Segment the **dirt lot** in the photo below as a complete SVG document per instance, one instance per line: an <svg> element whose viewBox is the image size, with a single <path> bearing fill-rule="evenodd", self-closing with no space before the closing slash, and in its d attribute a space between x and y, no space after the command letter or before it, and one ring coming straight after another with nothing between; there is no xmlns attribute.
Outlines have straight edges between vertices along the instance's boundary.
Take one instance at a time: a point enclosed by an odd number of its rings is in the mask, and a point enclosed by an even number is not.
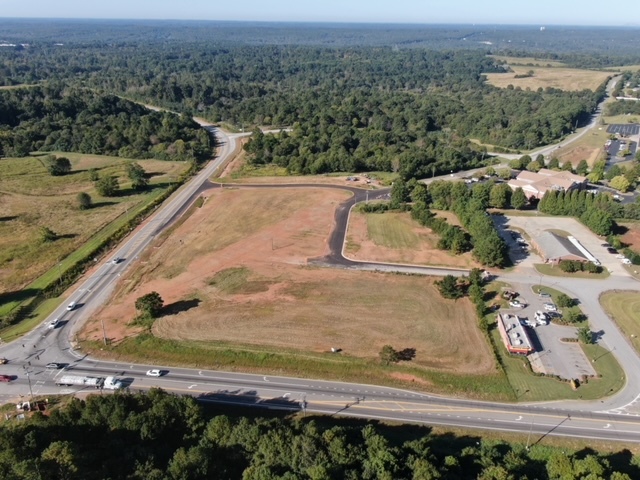
<svg viewBox="0 0 640 480"><path fill-rule="evenodd" d="M578 69L555 67L552 68L523 66L511 66L513 72L505 73L494 73L486 74L488 82L493 85L500 88L505 88L510 84L515 87L519 86L523 89L529 88L534 91L541 87L543 88L550 87L561 89L567 91L576 91L586 89L594 90L606 80L610 73ZM523 75L531 70L535 73L532 77L518 78L514 78L515 75Z"/></svg>
<svg viewBox="0 0 640 480"><path fill-rule="evenodd" d="M629 230L621 238L622 242L629 245L631 249L636 251L640 251L640 222L626 222L621 225L625 227Z"/></svg>
<svg viewBox="0 0 640 480"><path fill-rule="evenodd" d="M375 358L383 345L390 344L397 349L416 349L414 364L459 373L494 373L494 359L477 325L472 306L467 300L447 301L442 299L429 278L306 267L306 258L319 256L326 252L326 244L336 206L347 198L347 193L318 188L304 191L281 189L266 190L240 189L213 190L207 193L207 201L149 253L123 280L107 307L95 315L85 334L94 339L100 338L99 320L104 319L109 337L116 341L137 331L127 325L135 314L133 303L140 295L155 290L178 312L156 320L153 333L166 338L213 341L325 352L332 347L341 348L344 355Z"/></svg>
<svg viewBox="0 0 640 480"><path fill-rule="evenodd" d="M352 259L364 261L372 261L467 268L480 267L473 260L469 252L462 255L453 255L436 247L439 237L428 228L422 227L412 220L409 213L363 214L352 210L348 231L346 255Z"/></svg>

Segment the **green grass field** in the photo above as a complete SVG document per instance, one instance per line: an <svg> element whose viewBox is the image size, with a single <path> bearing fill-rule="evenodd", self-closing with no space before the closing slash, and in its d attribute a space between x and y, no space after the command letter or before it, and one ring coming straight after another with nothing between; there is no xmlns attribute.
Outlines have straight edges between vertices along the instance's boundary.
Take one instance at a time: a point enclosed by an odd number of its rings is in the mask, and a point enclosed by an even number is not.
<svg viewBox="0 0 640 480"><path fill-rule="evenodd" d="M150 188L143 192L132 191L123 170L128 159L95 155L55 152L70 159L73 169L68 175L54 177L49 174L38 157L8 158L0 161L0 193L4 213L0 219L0 295L3 295L0 316L8 313L21 303L30 300L38 291L64 274L65 270L78 261L162 194L188 167L187 162L165 162L154 160L137 160L149 176ZM98 195L93 186L89 171L94 167L100 176L112 175L118 177L122 189L118 196L106 198ZM45 302L29 321L2 333L6 335L21 334L50 310L49 302ZM76 204L76 197L82 191L91 195L95 207L81 211ZM59 238L51 242L41 242L39 232L42 227L51 228Z"/></svg>
<svg viewBox="0 0 640 480"><path fill-rule="evenodd" d="M371 214L366 216L368 234L370 239L377 245L395 249L409 249L414 248L420 243L420 238L413 230L412 220L405 216L399 215L396 213L383 213L379 214Z"/></svg>
<svg viewBox="0 0 640 480"><path fill-rule="evenodd" d="M624 333L630 340L636 350L640 353L640 293L628 291L630 292L607 292L600 296L600 303L607 313L616 323Z"/></svg>

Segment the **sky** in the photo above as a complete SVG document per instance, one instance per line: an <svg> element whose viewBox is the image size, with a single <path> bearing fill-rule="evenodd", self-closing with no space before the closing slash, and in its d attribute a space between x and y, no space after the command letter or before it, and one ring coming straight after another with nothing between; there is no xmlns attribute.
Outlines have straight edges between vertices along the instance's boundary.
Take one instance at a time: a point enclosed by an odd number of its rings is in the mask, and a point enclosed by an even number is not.
<svg viewBox="0 0 640 480"><path fill-rule="evenodd" d="M635 16L622 13L625 7L613 8L600 0L353 0L108 0L0 0L0 17L55 18L159 19L261 21L348 22L443 24L441 23L476 24L573 25L596 25L621 26L640 25L640 11L636 9Z"/></svg>

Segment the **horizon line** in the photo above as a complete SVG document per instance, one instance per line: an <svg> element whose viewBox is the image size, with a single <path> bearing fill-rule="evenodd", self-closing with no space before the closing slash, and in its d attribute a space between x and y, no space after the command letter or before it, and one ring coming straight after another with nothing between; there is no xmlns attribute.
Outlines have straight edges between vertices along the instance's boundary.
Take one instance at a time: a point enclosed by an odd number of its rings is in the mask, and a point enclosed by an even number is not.
<svg viewBox="0 0 640 480"><path fill-rule="evenodd" d="M383 25L394 26L458 26L481 27L485 26L494 27L531 27L535 28L548 27L572 27L621 29L640 28L640 24L629 24L625 25L613 24L581 24L559 23L475 23L429 22L399 22L377 21L343 21L329 20L323 21L301 20L253 20L191 19L169 18L113 18L91 17L0 17L0 21L9 20L47 20L70 21L98 21L153 22L196 22L262 24L266 25L273 24L339 25L366 25L379 26Z"/></svg>

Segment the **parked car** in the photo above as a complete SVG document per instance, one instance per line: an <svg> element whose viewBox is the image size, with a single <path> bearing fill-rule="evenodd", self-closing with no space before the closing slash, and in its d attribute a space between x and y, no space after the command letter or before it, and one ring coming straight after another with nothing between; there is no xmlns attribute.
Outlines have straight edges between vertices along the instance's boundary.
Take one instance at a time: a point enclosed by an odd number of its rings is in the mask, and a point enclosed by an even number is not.
<svg viewBox="0 0 640 480"><path fill-rule="evenodd" d="M0 375L0 382L8 382L12 381L12 377L8 375Z"/></svg>
<svg viewBox="0 0 640 480"><path fill-rule="evenodd" d="M551 303L545 303L544 306L544 310L552 312L556 312L557 310L557 308L555 304Z"/></svg>
<svg viewBox="0 0 640 480"><path fill-rule="evenodd" d="M621 260L624 265L630 265L632 264L631 260L627 259L629 258L625 258Z"/></svg>
<svg viewBox="0 0 640 480"><path fill-rule="evenodd" d="M542 311L536 311L534 317L538 325L545 325L547 324L549 319L547 315L547 314Z"/></svg>
<svg viewBox="0 0 640 480"><path fill-rule="evenodd" d="M523 308L527 305L523 302L518 300L513 300L509 302L509 305L514 308Z"/></svg>
<svg viewBox="0 0 640 480"><path fill-rule="evenodd" d="M551 295L549 293L541 292L537 295L541 298L551 298Z"/></svg>
<svg viewBox="0 0 640 480"><path fill-rule="evenodd" d="M607 247L607 249L608 253L615 254L619 253L618 252L615 248L611 247Z"/></svg>

